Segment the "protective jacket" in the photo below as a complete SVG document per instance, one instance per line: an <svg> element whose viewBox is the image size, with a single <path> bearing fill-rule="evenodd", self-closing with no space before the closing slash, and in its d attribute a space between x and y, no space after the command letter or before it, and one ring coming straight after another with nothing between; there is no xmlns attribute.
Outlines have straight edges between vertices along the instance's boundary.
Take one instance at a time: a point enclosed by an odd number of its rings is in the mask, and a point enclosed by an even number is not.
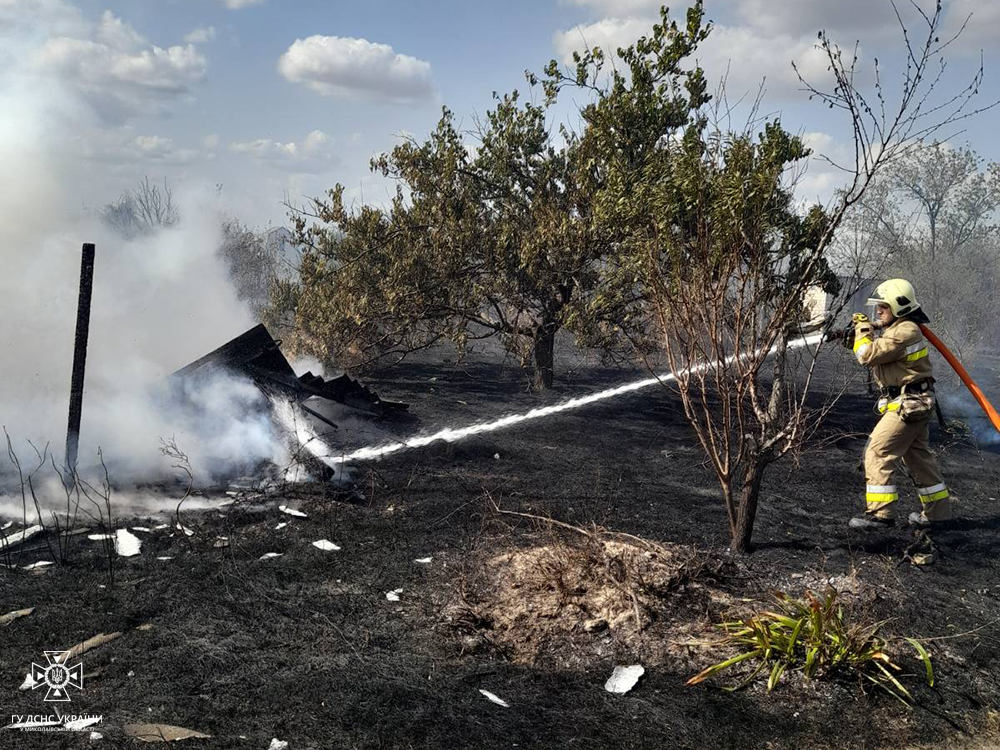
<svg viewBox="0 0 1000 750"><path fill-rule="evenodd" d="M872 324L866 321L856 325L854 351L859 363L871 368L876 381L882 389L897 388L932 377L932 369L926 341L916 323L905 319L896 319L886 328L878 339L872 340Z"/></svg>

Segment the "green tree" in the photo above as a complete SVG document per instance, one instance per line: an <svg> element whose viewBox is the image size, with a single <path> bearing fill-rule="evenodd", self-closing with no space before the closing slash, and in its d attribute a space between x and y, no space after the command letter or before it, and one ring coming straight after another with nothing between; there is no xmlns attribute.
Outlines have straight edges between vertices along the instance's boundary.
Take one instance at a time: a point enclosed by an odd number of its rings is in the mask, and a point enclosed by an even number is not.
<svg viewBox="0 0 1000 750"><path fill-rule="evenodd" d="M577 181L578 140L565 132L563 145L556 146L542 107L520 102L517 92L499 98L479 133L480 144L474 157L467 150L447 108L431 137L423 143L408 141L372 161L373 170L397 180L399 187L390 209L366 206L352 212L343 205L343 188L338 186L323 200L315 200L310 215L296 215L296 239L305 247L297 317L301 346L326 359L366 363L405 353L447 337L462 350L470 339L496 336L532 370L537 389L553 385L555 335L570 320L577 295L594 282L595 264L606 248L589 217L589 197Z"/></svg>

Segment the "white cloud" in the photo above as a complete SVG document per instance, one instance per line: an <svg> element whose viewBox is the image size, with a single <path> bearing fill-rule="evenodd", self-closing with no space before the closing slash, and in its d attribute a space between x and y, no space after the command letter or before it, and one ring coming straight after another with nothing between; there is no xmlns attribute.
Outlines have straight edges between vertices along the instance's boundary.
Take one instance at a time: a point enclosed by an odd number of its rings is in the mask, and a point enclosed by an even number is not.
<svg viewBox="0 0 1000 750"><path fill-rule="evenodd" d="M64 0L0 0L0 30L5 38L5 44L14 39L21 41L34 38L43 30L51 34L74 34L83 32L90 27L77 7Z"/></svg>
<svg viewBox="0 0 1000 750"><path fill-rule="evenodd" d="M897 19L890 3L867 0L839 0L833 3L828 0L796 0L792 2L776 2L772 0L728 0L736 15L746 25L771 36L789 35L793 36L810 35L814 38L821 29L829 32L832 38L843 46L849 46L856 38L850 34L862 33L869 42L873 35L888 32L898 28ZM928 0L918 0L927 10ZM904 7L900 9L906 17L908 10Z"/></svg>
<svg viewBox="0 0 1000 750"><path fill-rule="evenodd" d="M175 146L173 139L164 136L143 134L135 135L130 127L126 126L121 128L115 128L92 134L85 140L78 143L78 154L84 158L113 166L125 166L142 169L142 165L183 165L214 158L214 154L206 154L196 149Z"/></svg>
<svg viewBox="0 0 1000 750"><path fill-rule="evenodd" d="M218 147L220 141L220 137L216 134L210 134L206 136L202 139L203 146L207 149L214 149Z"/></svg>
<svg viewBox="0 0 1000 750"><path fill-rule="evenodd" d="M263 138L245 142L231 142L228 149L234 153L249 155L260 161L266 162L277 168L302 173L322 173L338 161L332 150L332 142L330 137L322 131L313 130L301 142L282 142Z"/></svg>
<svg viewBox="0 0 1000 750"><path fill-rule="evenodd" d="M351 99L369 99L397 103L412 103L432 98L435 94L430 63L410 56L396 53L389 45L373 43L365 39L317 35L296 40L280 58L278 68L282 75L290 81L304 84L322 95Z"/></svg>
<svg viewBox="0 0 1000 750"><path fill-rule="evenodd" d="M572 65L572 52L598 47L608 55L613 55L617 49L631 45L640 37L651 32L652 20L636 18L616 18L612 17L564 31L558 31L554 34L553 41L556 52L565 64Z"/></svg>
<svg viewBox="0 0 1000 750"><path fill-rule="evenodd" d="M778 99L801 98L802 85L792 67L793 60L807 81L814 85L823 84L828 78L826 57L816 46L815 34L796 36L784 33L768 34L747 26L730 27L715 25L710 35L697 49L692 58L704 68L711 90L726 76L726 92L731 101L748 93L755 94L763 80L768 102ZM606 18L593 23L554 34L553 42L556 52L565 64L572 65L572 53L590 47L600 47L607 54L613 54L617 49L631 45L640 37L650 33L653 20L640 18Z"/></svg>
<svg viewBox="0 0 1000 750"><path fill-rule="evenodd" d="M765 91L765 101L784 100L804 100L803 86L791 64L794 61L805 80L820 89L829 79L828 62L823 52L817 48L815 35L797 36L779 34L768 36L747 27L730 27L716 26L706 41L699 47L694 56L704 69L709 82L714 85L726 75L726 93L731 101L747 93L754 94L763 83Z"/></svg>
<svg viewBox="0 0 1000 750"><path fill-rule="evenodd" d="M832 136L823 132L806 132L801 135L801 139L807 147L815 153L822 153L829 149L833 142Z"/></svg>
<svg viewBox="0 0 1000 750"><path fill-rule="evenodd" d="M193 30L183 37L184 43L195 44L206 43L215 39L216 33L214 26L200 27Z"/></svg>
<svg viewBox="0 0 1000 750"><path fill-rule="evenodd" d="M977 0L952 0L946 4L943 39L947 39L962 31L954 50L958 52L963 51L978 55L982 47L992 47L1000 33L1000 3Z"/></svg>
<svg viewBox="0 0 1000 750"><path fill-rule="evenodd" d="M78 28L75 35L52 35L29 56L34 73L58 80L61 85L76 93L91 106L99 118L107 122L121 122L136 114L159 110L169 101L183 95L204 78L207 66L205 58L191 45L162 48L151 44L126 22L106 11L98 24ZM23 0L2 0L6 2L19 2Z"/></svg>
<svg viewBox="0 0 1000 750"><path fill-rule="evenodd" d="M642 12L648 12L655 16L660 6L664 4L663 0L562 0L562 4L587 7L609 16L619 16Z"/></svg>

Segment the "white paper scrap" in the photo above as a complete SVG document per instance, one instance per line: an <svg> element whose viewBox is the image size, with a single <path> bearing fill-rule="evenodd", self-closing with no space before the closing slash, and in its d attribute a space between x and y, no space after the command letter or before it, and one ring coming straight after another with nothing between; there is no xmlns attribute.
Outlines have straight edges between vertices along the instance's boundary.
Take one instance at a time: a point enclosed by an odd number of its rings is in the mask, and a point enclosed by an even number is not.
<svg viewBox="0 0 1000 750"><path fill-rule="evenodd" d="M292 516L296 517L307 518L307 514L298 510L292 509L284 505L279 506L279 511Z"/></svg>
<svg viewBox="0 0 1000 750"><path fill-rule="evenodd" d="M273 738L267 750L287 750L289 746L289 742L276 739L278 738Z"/></svg>
<svg viewBox="0 0 1000 750"><path fill-rule="evenodd" d="M275 530L279 530L287 526L289 524L286 522L281 522L276 525Z"/></svg>
<svg viewBox="0 0 1000 750"><path fill-rule="evenodd" d="M270 559L282 556L283 553L267 552L258 559L263 560Z"/></svg>
<svg viewBox="0 0 1000 750"><path fill-rule="evenodd" d="M423 558L419 558L415 560L416 563L421 564L430 564L432 561L432 557L427 557Z"/></svg>
<svg viewBox="0 0 1000 750"><path fill-rule="evenodd" d="M506 708L510 708L510 705L505 701L493 693L484 689L480 689L479 692L485 697L492 702L502 707Z"/></svg>
<svg viewBox="0 0 1000 750"><path fill-rule="evenodd" d="M101 541L111 539L116 537L110 534L90 534L87 538L92 541Z"/></svg>
<svg viewBox="0 0 1000 750"><path fill-rule="evenodd" d="M53 565L52 561L43 560L23 566L23 569L30 570L47 567Z"/></svg>
<svg viewBox="0 0 1000 750"><path fill-rule="evenodd" d="M326 551L339 551L341 548L335 544L325 539L322 539L311 543L316 547L321 550Z"/></svg>
<svg viewBox="0 0 1000 750"><path fill-rule="evenodd" d="M633 665L628 667L618 666L615 667L611 676L604 685L606 691L620 695L629 692L635 685L639 679L645 672L644 667L640 665Z"/></svg>
<svg viewBox="0 0 1000 750"><path fill-rule="evenodd" d="M29 539L42 531L44 528L40 525L34 525L17 532L6 538L5 542L7 546L13 546L18 545Z"/></svg>
<svg viewBox="0 0 1000 750"><path fill-rule="evenodd" d="M138 526L134 526L136 527L132 527L132 531L140 532L145 533L151 533L152 530L150 528Z"/></svg>
<svg viewBox="0 0 1000 750"><path fill-rule="evenodd" d="M386 593L386 599L391 602L396 602L400 601L399 594L403 592L403 588L401 588Z"/></svg>
<svg viewBox="0 0 1000 750"><path fill-rule="evenodd" d="M156 559L160 561L168 561L173 559L173 557L169 556L158 556Z"/></svg>
<svg viewBox="0 0 1000 750"><path fill-rule="evenodd" d="M140 554L141 546L140 539L125 529L118 529L116 533L115 546L118 555L124 557L132 557Z"/></svg>

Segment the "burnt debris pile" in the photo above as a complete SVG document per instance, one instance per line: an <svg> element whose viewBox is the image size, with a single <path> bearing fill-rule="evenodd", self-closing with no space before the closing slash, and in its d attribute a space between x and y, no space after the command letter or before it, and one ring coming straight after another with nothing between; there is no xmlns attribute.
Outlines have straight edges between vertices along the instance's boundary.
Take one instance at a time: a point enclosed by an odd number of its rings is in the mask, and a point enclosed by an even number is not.
<svg viewBox="0 0 1000 750"><path fill-rule="evenodd" d="M373 391L345 374L330 380L308 372L298 377L280 349L280 343L274 339L264 325L260 324L204 356L175 372L171 377L175 379L196 379L222 371L248 378L269 396L282 396L301 405L313 398L324 399L376 416L390 416L408 411L408 404L384 400Z"/></svg>

